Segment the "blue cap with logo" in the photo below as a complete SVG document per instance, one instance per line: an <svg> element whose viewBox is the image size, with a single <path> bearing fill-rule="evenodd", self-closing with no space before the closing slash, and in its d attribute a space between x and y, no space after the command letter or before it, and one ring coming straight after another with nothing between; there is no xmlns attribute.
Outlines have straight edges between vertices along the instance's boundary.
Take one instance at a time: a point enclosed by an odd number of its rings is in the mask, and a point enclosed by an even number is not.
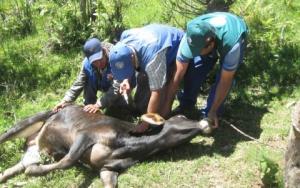
<svg viewBox="0 0 300 188"><path fill-rule="evenodd" d="M125 79L130 79L134 73L134 68L132 64L132 58L131 56L133 52L132 51L127 45L120 42L115 45L115 46L111 48L110 52L109 59L110 64L112 73L115 79L119 81L123 81Z"/></svg>
<svg viewBox="0 0 300 188"><path fill-rule="evenodd" d="M207 38L211 37L215 37L215 35L214 28L207 22L197 19L195 19L189 22L188 21L187 27L186 40L184 40L182 46L181 51L182 55L188 58L192 58L200 55L200 51L205 47Z"/></svg>
<svg viewBox="0 0 300 188"><path fill-rule="evenodd" d="M87 40L85 44L84 45L83 50L85 55L88 59L90 63L93 63L94 61L102 59L103 55L103 53L101 43L99 39L95 38L90 38L92 39Z"/></svg>

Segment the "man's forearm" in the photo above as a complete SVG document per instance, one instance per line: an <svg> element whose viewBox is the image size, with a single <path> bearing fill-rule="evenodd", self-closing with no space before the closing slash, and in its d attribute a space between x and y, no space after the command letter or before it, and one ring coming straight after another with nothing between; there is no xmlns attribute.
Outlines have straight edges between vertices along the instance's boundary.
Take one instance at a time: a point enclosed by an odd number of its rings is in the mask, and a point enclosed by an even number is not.
<svg viewBox="0 0 300 188"><path fill-rule="evenodd" d="M166 91L166 95L164 96L166 96L165 100L166 98L165 104L163 108L162 114L161 115L166 118L166 117L171 110L174 98L175 98L176 91L178 90L179 86L180 80L176 79L175 81L173 78L167 86Z"/></svg>
<svg viewBox="0 0 300 188"><path fill-rule="evenodd" d="M159 109L161 94L161 90L154 90L156 91L151 91L151 95L149 101L147 109L147 113L158 113Z"/></svg>
<svg viewBox="0 0 300 188"><path fill-rule="evenodd" d="M217 111L220 106L223 102L227 95L231 87L234 76L235 71L227 71L223 70L221 74L221 77L216 89L215 97L211 108L210 111L210 113L217 113Z"/></svg>
<svg viewBox="0 0 300 188"><path fill-rule="evenodd" d="M72 85L72 86L66 93L63 99L63 101L68 102L74 102L80 94L82 92L83 88L82 86L78 86Z"/></svg>
<svg viewBox="0 0 300 188"><path fill-rule="evenodd" d="M86 77L87 77L82 67L79 74L69 90L66 93L63 99L63 101L67 102L71 102L75 101L82 91L84 87L86 81Z"/></svg>
<svg viewBox="0 0 300 188"><path fill-rule="evenodd" d="M166 118L166 116L170 113L175 95L179 87L179 85L185 74L188 66L188 63L184 63L177 61L176 62L176 69L175 69L172 77L166 89L165 101L161 115Z"/></svg>

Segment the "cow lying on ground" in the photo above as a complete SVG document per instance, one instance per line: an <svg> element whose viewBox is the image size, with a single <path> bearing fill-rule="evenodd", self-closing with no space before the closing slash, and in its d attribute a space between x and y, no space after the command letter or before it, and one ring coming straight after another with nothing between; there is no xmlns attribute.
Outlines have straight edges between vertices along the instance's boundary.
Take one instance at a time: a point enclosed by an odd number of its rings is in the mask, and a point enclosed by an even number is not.
<svg viewBox="0 0 300 188"><path fill-rule="evenodd" d="M291 127L288 139L288 144L287 149L285 153L285 187L288 188L300 187L300 102L298 102L295 106L295 107L292 114L292 127Z"/></svg>
<svg viewBox="0 0 300 188"><path fill-rule="evenodd" d="M0 136L0 143L17 137L26 138L29 146L21 162L3 172L0 176L0 182L3 182L10 177L16 174L24 171L29 175L42 175L56 169L64 169L69 167L79 160L95 169L99 170L101 179L106 187L117 187L117 175L136 163L143 160L159 151L167 149L189 141L204 130L208 130L210 128L196 121L189 120L184 117L179 115L166 120L163 126L159 126L161 130L152 135L133 136L130 132L134 124L100 114L92 114L84 112L81 106L71 105L56 113L50 111L37 114L20 122ZM52 164L39 165L40 160L38 150L60 159L59 161Z"/></svg>

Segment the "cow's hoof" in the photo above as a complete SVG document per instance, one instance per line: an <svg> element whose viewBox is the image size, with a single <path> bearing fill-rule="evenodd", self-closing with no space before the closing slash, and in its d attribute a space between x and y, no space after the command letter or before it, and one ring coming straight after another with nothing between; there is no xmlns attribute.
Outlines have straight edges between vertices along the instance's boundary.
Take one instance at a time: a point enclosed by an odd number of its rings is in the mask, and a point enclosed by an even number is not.
<svg viewBox="0 0 300 188"><path fill-rule="evenodd" d="M213 129L210 122L206 117L205 119L203 119L199 122L199 126L203 133L205 134L209 134L211 133Z"/></svg>
<svg viewBox="0 0 300 188"><path fill-rule="evenodd" d="M34 166L30 166L26 168L25 173L26 175L35 176L43 175L43 168L39 166L35 165Z"/></svg>

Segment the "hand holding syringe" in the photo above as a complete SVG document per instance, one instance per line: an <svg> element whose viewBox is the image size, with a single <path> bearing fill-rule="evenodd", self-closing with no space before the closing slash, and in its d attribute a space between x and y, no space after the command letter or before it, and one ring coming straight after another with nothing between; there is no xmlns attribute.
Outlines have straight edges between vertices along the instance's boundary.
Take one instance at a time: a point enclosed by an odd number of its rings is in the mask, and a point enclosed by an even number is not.
<svg viewBox="0 0 300 188"><path fill-rule="evenodd" d="M128 79L125 79L125 81L124 79L120 85L120 92L124 98L127 104L129 104L128 94L127 94L130 89L130 85Z"/></svg>

